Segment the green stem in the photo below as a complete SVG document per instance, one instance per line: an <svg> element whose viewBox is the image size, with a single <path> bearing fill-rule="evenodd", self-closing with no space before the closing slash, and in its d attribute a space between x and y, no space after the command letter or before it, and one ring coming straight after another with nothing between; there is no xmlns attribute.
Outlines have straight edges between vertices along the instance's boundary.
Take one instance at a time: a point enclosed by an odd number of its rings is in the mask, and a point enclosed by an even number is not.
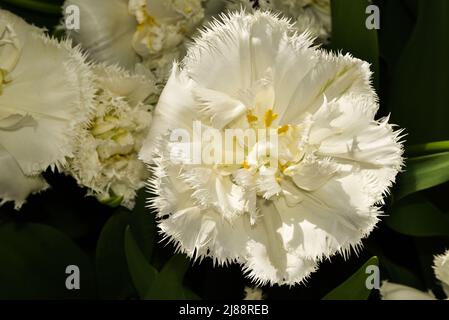
<svg viewBox="0 0 449 320"><path fill-rule="evenodd" d="M415 157L430 154L445 152L449 151L449 140L445 140L447 141L441 141L433 142L422 144L414 145L410 146L406 149L406 153L407 157Z"/></svg>
<svg viewBox="0 0 449 320"><path fill-rule="evenodd" d="M15 6L39 12L48 14L57 15L61 14L61 10L62 10L60 6L43 2L42 2L38 0L2 0L5 2Z"/></svg>

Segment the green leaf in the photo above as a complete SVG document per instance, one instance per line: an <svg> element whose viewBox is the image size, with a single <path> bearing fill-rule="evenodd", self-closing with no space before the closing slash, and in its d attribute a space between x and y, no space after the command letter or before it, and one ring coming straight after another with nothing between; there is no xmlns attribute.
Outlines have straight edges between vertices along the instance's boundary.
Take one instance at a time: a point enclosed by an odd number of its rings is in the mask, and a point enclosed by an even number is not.
<svg viewBox="0 0 449 320"><path fill-rule="evenodd" d="M124 236L125 230L128 224L129 214L126 210L118 210L107 222L102 229L97 246L96 253L96 268L99 293L100 297L104 299L124 299L130 297L134 292L126 258L124 244Z"/></svg>
<svg viewBox="0 0 449 320"><path fill-rule="evenodd" d="M449 236L449 215L443 213L430 202L421 196L415 196L413 197L399 202L394 205L389 216L385 220L386 224L395 231L406 235L419 237L442 236Z"/></svg>
<svg viewBox="0 0 449 320"><path fill-rule="evenodd" d="M324 297L323 300L368 300L371 290L367 288L366 283L367 277L370 275L366 273L367 267L373 265L378 266L378 259L375 255L367 261L361 268L342 284L333 290Z"/></svg>
<svg viewBox="0 0 449 320"><path fill-rule="evenodd" d="M445 140L447 141L442 141L432 142L421 144L413 145L406 148L406 156L413 157L428 155L438 153L449 152L449 140Z"/></svg>
<svg viewBox="0 0 449 320"><path fill-rule="evenodd" d="M7 2L2 0L0 7L5 10L7 10L19 16L29 23L33 24L39 27L43 27L50 31L60 24L62 16L62 10L61 8L64 1L62 0L50 0L44 1L52 6L52 13L46 13L39 11L34 10L21 5L15 4L15 0L10 0ZM55 8L58 8L59 14L54 13Z"/></svg>
<svg viewBox="0 0 449 320"><path fill-rule="evenodd" d="M366 20L368 16L366 9L371 3L367 0L353 0L349 1L335 0L331 0L332 20L332 49L350 53L356 57L371 63L371 69L374 73L374 85L378 89L379 55L377 30L368 30L366 27Z"/></svg>
<svg viewBox="0 0 449 320"><path fill-rule="evenodd" d="M380 55L388 66L386 71L390 71L396 64L409 40L415 25L415 17L406 6L411 2L416 0L408 0L406 1L383 1L375 3L379 6L381 13L389 13L387 14L381 14L381 28L379 31L379 43Z"/></svg>
<svg viewBox="0 0 449 320"><path fill-rule="evenodd" d="M405 128L408 134L407 141L412 144L449 139L449 127L448 123L449 115L448 103L449 99L449 53L449 0L419 0L417 24L409 42L400 59L391 81L389 107L392 112L392 121Z"/></svg>
<svg viewBox="0 0 449 320"><path fill-rule="evenodd" d="M34 0L1 0L4 2L15 6L18 7L42 13L49 14L58 15L60 14L62 10L60 5L55 4L48 2L50 1Z"/></svg>
<svg viewBox="0 0 449 320"><path fill-rule="evenodd" d="M136 203L134 208L130 214L130 218L129 223L133 236L141 250L149 262L153 252L155 235L156 235L156 230L155 213L146 207L148 194L145 189L141 189L137 194Z"/></svg>
<svg viewBox="0 0 449 320"><path fill-rule="evenodd" d="M145 297L156 277L157 271L154 267L149 264L147 259L142 253L134 238L132 233L130 227L128 226L125 231L125 242L124 240L125 248L125 252L129 270L134 285L138 292L140 297L143 298Z"/></svg>
<svg viewBox="0 0 449 320"><path fill-rule="evenodd" d="M199 299L197 295L183 286L183 282L184 276L189 266L189 261L184 255L175 255L167 262L160 272L150 265L140 250L131 232L130 227L127 227L125 231L125 250L129 268L133 282L138 292L141 299L154 300L171 300L175 299L180 300L186 299L193 300Z"/></svg>
<svg viewBox="0 0 449 320"><path fill-rule="evenodd" d="M38 224L18 224L9 223L0 226L0 299L93 299L96 293L93 268L88 258L66 235L51 227ZM80 290L67 290L66 285L66 278L71 275L66 273L66 268L71 265L78 266L80 273Z"/></svg>
<svg viewBox="0 0 449 320"><path fill-rule="evenodd" d="M449 181L449 152L445 152L421 157L411 158L407 161L406 170L403 174L400 175L397 187L396 198L400 199L410 194L442 184Z"/></svg>
<svg viewBox="0 0 449 320"><path fill-rule="evenodd" d="M183 280L190 263L188 259L183 255L178 254L172 257L166 264L158 275L145 296L146 299L169 300L180 300L197 298L192 292L185 289L183 285Z"/></svg>
<svg viewBox="0 0 449 320"><path fill-rule="evenodd" d="M413 273L407 269L401 266L394 263L386 257L381 257L380 260L381 264L386 270L388 275L387 279L392 282L405 285L422 290L425 290L422 281Z"/></svg>

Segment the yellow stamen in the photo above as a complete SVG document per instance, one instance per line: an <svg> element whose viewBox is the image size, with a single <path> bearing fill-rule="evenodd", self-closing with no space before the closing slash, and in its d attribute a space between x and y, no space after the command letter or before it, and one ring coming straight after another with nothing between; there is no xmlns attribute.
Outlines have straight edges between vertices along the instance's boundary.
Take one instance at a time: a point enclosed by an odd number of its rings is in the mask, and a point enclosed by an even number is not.
<svg viewBox="0 0 449 320"><path fill-rule="evenodd" d="M273 122L278 116L279 115L275 113L274 114L272 109L269 109L265 114L264 119L265 127L270 127Z"/></svg>
<svg viewBox="0 0 449 320"><path fill-rule="evenodd" d="M248 113L247 116L247 121L250 123L258 121L258 117L251 113Z"/></svg>
<svg viewBox="0 0 449 320"><path fill-rule="evenodd" d="M279 168L279 169L282 173L290 166L290 162L287 161L287 162L283 164L279 162L278 164Z"/></svg>
<svg viewBox="0 0 449 320"><path fill-rule="evenodd" d="M246 170L250 169L250 167L247 161L245 160L242 165L244 169L248 169Z"/></svg>
<svg viewBox="0 0 449 320"><path fill-rule="evenodd" d="M289 125L285 125L278 128L278 134L286 133L289 129L290 126Z"/></svg>
<svg viewBox="0 0 449 320"><path fill-rule="evenodd" d="M156 19L152 16L146 13L145 14L145 21L144 23L150 26L158 25L157 24Z"/></svg>
<svg viewBox="0 0 449 320"><path fill-rule="evenodd" d="M149 27L158 25L154 17L150 16L152 15L145 14L145 17L143 21L139 24L138 24L137 28L137 32L141 32L145 30L145 27L149 26L151 26Z"/></svg>

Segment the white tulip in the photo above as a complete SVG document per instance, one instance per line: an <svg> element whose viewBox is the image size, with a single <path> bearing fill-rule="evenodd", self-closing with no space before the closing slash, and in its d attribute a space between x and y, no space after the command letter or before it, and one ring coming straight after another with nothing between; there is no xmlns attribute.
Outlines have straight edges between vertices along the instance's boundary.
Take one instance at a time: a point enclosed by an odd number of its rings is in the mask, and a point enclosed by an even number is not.
<svg viewBox="0 0 449 320"><path fill-rule="evenodd" d="M73 49L69 41L59 42L46 36L42 30L28 24L20 18L4 10L0 10L0 197L2 204L7 201L14 201L17 209L22 205L29 194L43 190L48 186L39 174L49 168L60 168L65 166L67 157L73 156L75 139L80 129L89 119L92 109L92 100L93 96L92 77L89 66L85 62L84 57L77 48Z"/></svg>
<svg viewBox="0 0 449 320"><path fill-rule="evenodd" d="M239 262L249 277L262 284L294 284L304 282L320 261L339 253L347 257L352 249L359 249L363 238L372 231L379 219L381 204L403 163L399 131L395 132L387 119L374 120L378 108L377 97L370 83L371 72L367 63L347 55L325 53L312 45L313 41L307 34L298 35L288 21L267 12L256 12L252 15L241 12L231 14L204 31L190 48L181 66L175 65L155 110L152 128L140 154L141 158L155 167L150 183L156 196L151 203L159 212L159 227L168 239L172 240L180 250L193 258L212 257L217 264ZM172 152L181 144L169 137L180 128L193 135L193 121L201 121L204 128L214 128L222 133L227 129L271 130L278 133L278 151L276 157L259 157L256 150L266 150L269 146L266 141L244 142L227 150L232 153L241 147L247 156L242 162L230 165L219 162L211 164L195 163ZM185 144L195 150L195 143Z"/></svg>
<svg viewBox="0 0 449 320"><path fill-rule="evenodd" d="M142 75L132 74L117 67L98 65L93 67L97 92L95 96L95 102L96 110L90 125L83 132L78 140L75 155L69 164L67 171L75 177L79 184L89 189L89 194L94 195L101 200L107 200L113 197L123 198L122 204L131 209L134 205L134 200L137 190L144 187L148 174L144 164L137 158L137 154L148 131L151 121L151 106L146 103L146 99L155 91L154 82Z"/></svg>
<svg viewBox="0 0 449 320"><path fill-rule="evenodd" d="M82 0L67 0L64 6L75 5L80 8L80 30L69 31L70 36L83 46L94 61L116 64L133 71L136 64L141 63L154 72L158 80L163 84L168 74L173 60L182 57L185 51L185 43L204 19L204 11L202 0L98 0L94 1Z"/></svg>

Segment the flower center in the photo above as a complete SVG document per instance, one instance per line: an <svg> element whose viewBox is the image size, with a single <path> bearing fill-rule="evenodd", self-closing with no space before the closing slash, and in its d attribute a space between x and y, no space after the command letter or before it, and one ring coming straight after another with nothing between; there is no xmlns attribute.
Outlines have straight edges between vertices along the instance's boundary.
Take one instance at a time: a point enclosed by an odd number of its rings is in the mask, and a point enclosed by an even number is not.
<svg viewBox="0 0 449 320"><path fill-rule="evenodd" d="M119 116L115 115L113 111L109 111L105 115L99 116L95 119L91 128L91 133L98 142L97 152L100 160L103 161L112 160L116 161L120 159L125 158L135 150L135 141L132 132L125 122L121 120Z"/></svg>
<svg viewBox="0 0 449 320"><path fill-rule="evenodd" d="M303 154L299 145L301 133L301 126L293 126L289 124L281 125L274 125L279 115L270 108L258 116L251 112L247 113L246 118L250 128L257 131L255 144L245 144L244 149L245 159L240 167L255 173L259 173L265 169L269 169L275 172L274 174L277 181L280 182L283 178L288 168L301 161ZM265 132L265 137L261 138L260 132Z"/></svg>
<svg viewBox="0 0 449 320"><path fill-rule="evenodd" d="M130 13L135 16L138 23L133 39L133 47L140 56L145 57L151 54L159 54L162 50L174 48L181 44L184 39L202 19L204 14L202 9L201 0L184 0L164 1L160 3L156 2L149 4L144 0L130 1L129 8Z"/></svg>

